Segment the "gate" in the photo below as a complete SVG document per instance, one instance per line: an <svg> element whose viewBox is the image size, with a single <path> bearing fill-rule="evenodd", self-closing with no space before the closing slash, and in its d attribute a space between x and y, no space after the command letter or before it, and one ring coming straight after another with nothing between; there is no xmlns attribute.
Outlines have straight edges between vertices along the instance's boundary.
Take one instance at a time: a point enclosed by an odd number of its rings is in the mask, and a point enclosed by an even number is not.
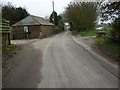
<svg viewBox="0 0 120 90"><path fill-rule="evenodd" d="M11 29L10 28L9 21L3 20L4 21L0 21L0 32L2 39L2 46L10 45L11 44L10 39Z"/></svg>

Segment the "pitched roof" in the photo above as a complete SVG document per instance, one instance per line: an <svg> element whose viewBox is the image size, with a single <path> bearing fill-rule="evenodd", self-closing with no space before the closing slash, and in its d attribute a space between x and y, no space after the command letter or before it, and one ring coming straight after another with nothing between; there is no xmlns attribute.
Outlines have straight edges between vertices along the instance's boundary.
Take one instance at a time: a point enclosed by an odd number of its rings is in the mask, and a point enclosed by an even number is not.
<svg viewBox="0 0 120 90"><path fill-rule="evenodd" d="M47 21L40 17L32 15L29 15L29 16L14 24L11 26L19 26L32 25L55 25Z"/></svg>

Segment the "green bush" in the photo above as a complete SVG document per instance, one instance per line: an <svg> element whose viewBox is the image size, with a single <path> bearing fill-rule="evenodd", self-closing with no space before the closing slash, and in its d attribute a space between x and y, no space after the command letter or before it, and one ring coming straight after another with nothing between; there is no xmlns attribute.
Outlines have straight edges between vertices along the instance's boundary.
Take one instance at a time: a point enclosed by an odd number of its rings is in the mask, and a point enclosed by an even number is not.
<svg viewBox="0 0 120 90"><path fill-rule="evenodd" d="M112 25L112 29L109 31L108 35L108 39L114 42L119 43L120 43L120 18L119 18L117 19L116 19Z"/></svg>

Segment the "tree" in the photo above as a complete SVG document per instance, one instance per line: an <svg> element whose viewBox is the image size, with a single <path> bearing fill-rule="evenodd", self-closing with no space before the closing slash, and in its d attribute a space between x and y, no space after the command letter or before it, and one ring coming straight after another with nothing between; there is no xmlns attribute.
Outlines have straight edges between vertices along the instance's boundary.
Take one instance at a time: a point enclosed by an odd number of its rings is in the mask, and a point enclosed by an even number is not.
<svg viewBox="0 0 120 90"><path fill-rule="evenodd" d="M50 15L50 22L54 24L56 25L54 26L56 26L61 30L65 29L64 28L63 17L62 19L61 15L57 15L57 13L55 11L51 13L53 14Z"/></svg>
<svg viewBox="0 0 120 90"><path fill-rule="evenodd" d="M109 39L117 43L120 43L120 18L117 18L112 24L112 28L109 32Z"/></svg>
<svg viewBox="0 0 120 90"><path fill-rule="evenodd" d="M66 7L65 13L64 15L67 21L71 23L72 23L73 27L73 29L75 29L79 31L84 30L93 30L95 26L95 22L97 19L97 14L98 16L97 9L97 5L98 7L97 3L93 2L82 2L78 3L72 2Z"/></svg>
<svg viewBox="0 0 120 90"><path fill-rule="evenodd" d="M7 5L2 5L2 18L10 21L10 25L11 25L26 17L29 15L29 14L25 8L19 7L17 8L10 3L5 4Z"/></svg>
<svg viewBox="0 0 120 90"><path fill-rule="evenodd" d="M57 14L54 10L50 16L50 19L49 19L51 23L55 24L56 28L56 33L60 32L64 30L64 26L63 19L61 15L57 15Z"/></svg>
<svg viewBox="0 0 120 90"><path fill-rule="evenodd" d="M29 15L29 14L25 8L19 7L15 9L18 11L16 12L18 12L21 19L22 19Z"/></svg>
<svg viewBox="0 0 120 90"><path fill-rule="evenodd" d="M103 3L105 2L101 3L101 13L102 21L106 21L111 19L111 20L115 21L114 20L119 17L117 16L120 16L120 1L118 2L109 2Z"/></svg>
<svg viewBox="0 0 120 90"><path fill-rule="evenodd" d="M62 30L64 30L64 26L63 17L62 19L61 15L59 15L57 16L58 20L58 27Z"/></svg>
<svg viewBox="0 0 120 90"><path fill-rule="evenodd" d="M111 19L111 25L112 29L110 31L109 29L108 38L109 40L119 43L120 41L120 1L118 2L109 2L102 5L101 9L102 17L103 19L101 20L106 21L110 19Z"/></svg>
<svg viewBox="0 0 120 90"><path fill-rule="evenodd" d="M62 18L59 14L57 17L58 21L58 23L61 23L62 22Z"/></svg>
<svg viewBox="0 0 120 90"><path fill-rule="evenodd" d="M58 17L56 12L54 10L50 16L50 22L56 24L54 25L58 25Z"/></svg>

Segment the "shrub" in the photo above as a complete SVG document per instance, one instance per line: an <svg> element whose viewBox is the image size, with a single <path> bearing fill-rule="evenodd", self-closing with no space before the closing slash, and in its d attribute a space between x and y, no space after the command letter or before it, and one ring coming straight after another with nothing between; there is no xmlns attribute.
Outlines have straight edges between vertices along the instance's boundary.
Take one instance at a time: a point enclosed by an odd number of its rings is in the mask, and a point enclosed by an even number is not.
<svg viewBox="0 0 120 90"><path fill-rule="evenodd" d="M108 35L108 39L114 42L119 43L120 43L120 18L119 18L117 19L116 19L112 25L112 29L109 31Z"/></svg>

